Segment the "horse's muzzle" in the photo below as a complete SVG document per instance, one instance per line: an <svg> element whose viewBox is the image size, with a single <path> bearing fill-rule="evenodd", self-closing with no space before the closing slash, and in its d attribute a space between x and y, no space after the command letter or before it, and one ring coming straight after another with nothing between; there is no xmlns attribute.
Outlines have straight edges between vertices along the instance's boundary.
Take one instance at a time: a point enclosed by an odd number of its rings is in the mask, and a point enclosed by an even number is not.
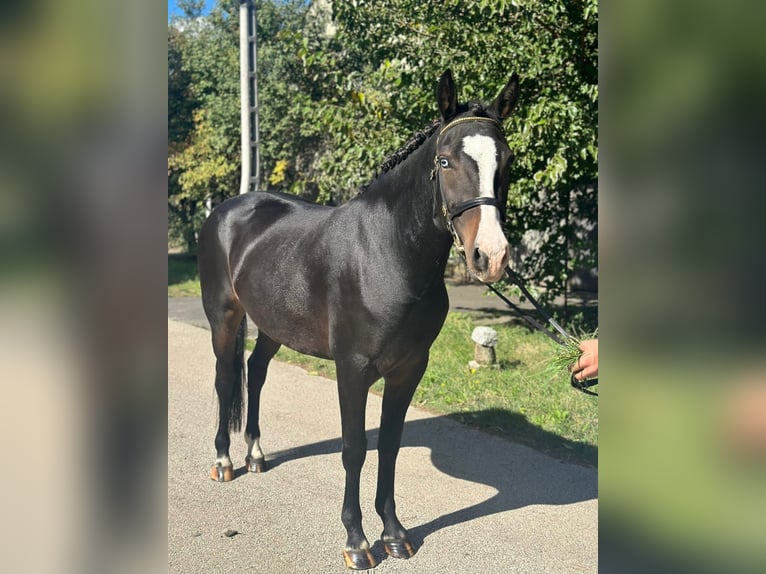
<svg viewBox="0 0 766 574"><path fill-rule="evenodd" d="M469 269L477 278L486 283L493 283L499 280L502 276L509 260L509 249L507 243L504 249L495 251L489 255L480 248L475 246L470 255L469 265Z"/></svg>

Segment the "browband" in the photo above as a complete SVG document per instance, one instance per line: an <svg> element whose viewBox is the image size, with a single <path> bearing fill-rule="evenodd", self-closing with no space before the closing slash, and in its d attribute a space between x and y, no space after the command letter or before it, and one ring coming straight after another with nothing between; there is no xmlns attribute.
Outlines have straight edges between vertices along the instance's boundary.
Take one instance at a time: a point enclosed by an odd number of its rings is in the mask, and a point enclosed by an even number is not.
<svg viewBox="0 0 766 574"><path fill-rule="evenodd" d="M470 116L456 119L444 126L438 134L436 142L436 148L438 153L438 148L442 135L451 128L457 125L468 122L487 122L495 124L498 128L502 129L501 123L490 117Z"/></svg>

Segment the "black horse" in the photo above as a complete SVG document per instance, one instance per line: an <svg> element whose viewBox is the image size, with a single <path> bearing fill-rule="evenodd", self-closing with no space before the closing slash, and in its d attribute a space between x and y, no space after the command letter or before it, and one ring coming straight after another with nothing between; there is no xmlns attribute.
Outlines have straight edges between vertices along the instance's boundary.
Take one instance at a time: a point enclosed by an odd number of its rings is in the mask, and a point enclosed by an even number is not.
<svg viewBox="0 0 766 574"><path fill-rule="evenodd" d="M359 496L359 480L367 449L364 421L368 388L382 376L385 383L378 449L379 465L375 506L383 522L382 542L388 555L409 559L415 551L395 513L394 474L406 411L428 363L429 351L443 324L449 305L443 275L453 238L465 252L469 270L483 282L498 281L508 262L508 244L502 230L512 154L504 138L501 122L510 115L519 93L516 73L489 107L478 103L458 104L457 91L449 70L441 76L436 97L441 118L415 136L383 165L383 172L356 197L340 207L324 207L278 193L250 193L226 200L213 212L200 231L198 255L203 304L211 326L213 349L217 360L215 385L219 401L219 425L215 440L217 455L211 478L224 482L233 479L229 432L241 428L246 312L258 326L257 344L247 363L248 408L245 435L248 445L247 468L254 473L265 469L265 460L259 444L259 401L269 362L282 344L297 351L336 361L342 431L342 460L346 475L342 520L348 535L343 555L348 568L365 569L376 566L363 530Z"/></svg>

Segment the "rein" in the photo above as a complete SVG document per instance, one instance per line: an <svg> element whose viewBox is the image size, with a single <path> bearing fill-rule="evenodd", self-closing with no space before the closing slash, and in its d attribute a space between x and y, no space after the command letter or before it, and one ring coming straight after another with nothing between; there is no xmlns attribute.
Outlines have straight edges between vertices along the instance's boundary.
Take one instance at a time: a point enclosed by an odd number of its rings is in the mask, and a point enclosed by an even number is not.
<svg viewBox="0 0 766 574"><path fill-rule="evenodd" d="M550 331L533 318L528 315L519 307L513 303L491 284L485 283L489 289L504 301L508 306L512 308L524 319L530 324L550 338L559 345L564 345L566 340L577 341L577 339L572 336L551 317L546 313L533 296L529 293L520 277L513 271L509 265L506 269L506 273L510 281L514 284L518 286L522 293L533 305L535 309L558 333L554 333ZM598 393L589 390L589 388L598 384L598 378L584 381L579 381L575 379L573 373L570 378L570 385L586 394L598 397ZM557 335L560 334L564 339Z"/></svg>
<svg viewBox="0 0 766 574"><path fill-rule="evenodd" d="M440 141L443 134L454 126L469 122L490 122L502 129L499 122L491 118L474 116L455 119L443 127L437 136L436 145L436 154L434 158L434 166L430 174L430 178L434 183L435 196L441 196L442 214L457 249L465 258L465 249L462 242L453 225L453 220L467 210L483 205L493 206L498 209L502 220L505 220L502 207L495 197L475 197L449 207L441 189L438 175L440 166L438 150ZM551 332L543 325L528 315L513 303L491 284L485 284L510 307L535 328L543 333L559 345L563 345L568 341L577 340L547 314L526 288L521 279L509 266L505 270L510 281L519 287L522 293L533 305L536 311L554 328L556 332ZM588 388L598 384L598 378L586 381L576 381L573 373L569 381L573 387L588 395L599 396L595 393Z"/></svg>

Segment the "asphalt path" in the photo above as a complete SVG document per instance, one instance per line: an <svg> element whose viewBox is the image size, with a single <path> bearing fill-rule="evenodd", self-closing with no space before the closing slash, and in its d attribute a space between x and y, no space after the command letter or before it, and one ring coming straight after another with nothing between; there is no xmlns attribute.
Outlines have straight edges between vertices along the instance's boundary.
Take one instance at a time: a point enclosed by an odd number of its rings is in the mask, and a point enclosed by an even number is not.
<svg viewBox="0 0 766 574"><path fill-rule="evenodd" d="M235 464L235 480L224 485L210 481L209 472L215 456L213 443L216 421L216 400L213 386L214 366L209 331L177 320L168 320L168 572L173 573L346 573L341 554L346 537L340 519L344 477L340 453L340 421L335 382L283 363L272 362L262 396L261 420L262 444L270 469L261 475L244 472L245 443L241 434L233 436L231 454ZM396 496L400 520L408 528L417 553L408 561L386 557L378 538L383 527L374 509L377 464L376 443L382 399L372 394L368 398L367 421L369 450L361 481L361 500L365 530L381 573L503 574L507 573L554 574L597 572L598 536L597 470L564 463L515 443L474 430L437 415L413 408L408 411L397 469Z"/></svg>

